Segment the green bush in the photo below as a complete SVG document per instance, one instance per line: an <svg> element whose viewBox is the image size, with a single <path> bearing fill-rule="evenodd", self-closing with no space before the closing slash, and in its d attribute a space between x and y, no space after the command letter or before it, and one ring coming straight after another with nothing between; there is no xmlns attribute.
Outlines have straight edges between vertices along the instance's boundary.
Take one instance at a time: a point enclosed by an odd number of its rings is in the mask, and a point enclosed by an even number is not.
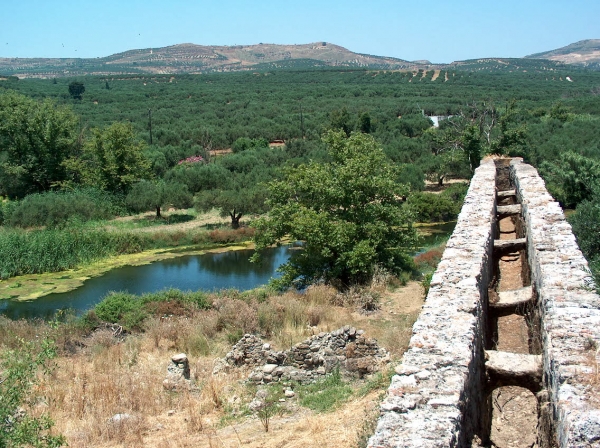
<svg viewBox="0 0 600 448"><path fill-rule="evenodd" d="M455 220L460 212L468 186L465 184L454 184L449 187L439 194L423 192L416 192L409 196L406 203L406 207L413 213L417 222L443 222Z"/></svg>
<svg viewBox="0 0 600 448"><path fill-rule="evenodd" d="M94 310L96 315L100 320L111 323L121 323L124 316L135 311L140 309L142 304L134 295L122 292L111 292L108 296L103 299L100 303L96 305Z"/></svg>
<svg viewBox="0 0 600 448"><path fill-rule="evenodd" d="M420 222L441 222L448 221L455 219L460 209L451 199L443 195L423 192L417 192L409 196L405 205L413 214L415 221Z"/></svg>
<svg viewBox="0 0 600 448"><path fill-rule="evenodd" d="M2 375L0 383L0 447L39 447L57 448L65 445L66 441L63 436L50 434L53 423L48 414L36 416L29 415L27 403L34 404L42 397L34 395L34 386L40 382L38 372L49 373L48 361L55 357L56 351L52 341L44 337L41 341L31 342L20 341L20 346L18 350L0 350L0 371Z"/></svg>
<svg viewBox="0 0 600 448"><path fill-rule="evenodd" d="M597 286L600 280L600 200L594 200L587 200L580 203L577 207L576 212L569 219L581 250L588 260L590 268ZM596 188L594 192L596 196L600 193L600 188Z"/></svg>
<svg viewBox="0 0 600 448"><path fill-rule="evenodd" d="M72 191L48 192L30 195L14 205L11 214L6 220L9 225L22 228L43 226L52 227L60 226L75 220L83 222L92 220L109 219L125 212L118 198L108 193L92 188L85 188Z"/></svg>
<svg viewBox="0 0 600 448"><path fill-rule="evenodd" d="M202 309L209 309L211 305L207 294L201 291L191 292L185 292L175 289L169 289L156 292L144 294L140 296L123 292L111 292L86 315L85 319L93 321L98 320L121 325L127 330L141 330L145 320L151 316L163 317L164 315L181 314L189 313L193 310Z"/></svg>

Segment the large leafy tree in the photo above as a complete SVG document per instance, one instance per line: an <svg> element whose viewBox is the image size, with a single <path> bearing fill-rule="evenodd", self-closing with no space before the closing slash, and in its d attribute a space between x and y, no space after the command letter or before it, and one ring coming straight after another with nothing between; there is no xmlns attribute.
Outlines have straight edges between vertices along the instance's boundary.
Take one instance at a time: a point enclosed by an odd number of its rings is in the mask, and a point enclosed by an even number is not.
<svg viewBox="0 0 600 448"><path fill-rule="evenodd" d="M65 165L72 174L72 182L93 186L117 194L127 194L134 183L150 176L150 161L143 155L144 144L137 140L132 126L128 123L121 123L117 122L104 129L93 129L91 138L85 142L81 154L66 161Z"/></svg>
<svg viewBox="0 0 600 448"><path fill-rule="evenodd" d="M391 164L380 147L370 135L356 132L349 137L341 130L328 132L325 137L331 162L320 164L313 162L288 170L284 180L269 183L269 203L271 209L267 216L254 222L257 229L256 244L257 255L265 247L280 242L286 237L303 242L303 249L295 253L281 269L283 274L279 286L302 286L321 280L341 288L370 281L378 265L395 274L411 267L410 249L415 245L416 236L410 217L401 204L401 198L407 195L409 188L396 182L396 167Z"/></svg>
<svg viewBox="0 0 600 448"><path fill-rule="evenodd" d="M15 93L0 94L0 193L12 197L22 197L28 194L47 191L66 179L66 170L62 164L65 159L74 155L78 147L77 118L70 109L57 106L49 100L39 102Z"/></svg>
<svg viewBox="0 0 600 448"><path fill-rule="evenodd" d="M69 93L72 97L72 98L81 100L84 92L85 92L85 87L83 83L81 82L76 81L72 81L69 85Z"/></svg>

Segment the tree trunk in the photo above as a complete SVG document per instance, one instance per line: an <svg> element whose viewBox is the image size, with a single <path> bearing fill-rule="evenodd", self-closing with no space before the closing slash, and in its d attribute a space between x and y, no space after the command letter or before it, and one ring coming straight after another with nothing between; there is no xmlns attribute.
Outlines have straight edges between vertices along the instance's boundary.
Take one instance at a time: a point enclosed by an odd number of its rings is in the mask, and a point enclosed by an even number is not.
<svg viewBox="0 0 600 448"><path fill-rule="evenodd" d="M231 212L229 213L231 218L231 225L232 229L238 229L240 225L239 223L242 216L242 214L241 212L236 214L236 210L234 208L233 212Z"/></svg>
<svg viewBox="0 0 600 448"><path fill-rule="evenodd" d="M156 208L156 218L161 218L161 208L162 207L158 206Z"/></svg>

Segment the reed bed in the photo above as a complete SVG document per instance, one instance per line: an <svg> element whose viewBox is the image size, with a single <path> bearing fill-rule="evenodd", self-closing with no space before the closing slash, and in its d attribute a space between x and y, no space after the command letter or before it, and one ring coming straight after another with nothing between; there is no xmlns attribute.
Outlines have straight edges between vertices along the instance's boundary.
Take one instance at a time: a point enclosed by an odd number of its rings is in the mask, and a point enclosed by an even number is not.
<svg viewBox="0 0 600 448"><path fill-rule="evenodd" d="M0 278L4 279L19 275L61 271L73 268L79 265L115 255L126 254L138 252L149 246L150 242L147 236L133 233L113 233L101 230L85 230L69 228L25 231L17 229L3 229L0 233Z"/></svg>

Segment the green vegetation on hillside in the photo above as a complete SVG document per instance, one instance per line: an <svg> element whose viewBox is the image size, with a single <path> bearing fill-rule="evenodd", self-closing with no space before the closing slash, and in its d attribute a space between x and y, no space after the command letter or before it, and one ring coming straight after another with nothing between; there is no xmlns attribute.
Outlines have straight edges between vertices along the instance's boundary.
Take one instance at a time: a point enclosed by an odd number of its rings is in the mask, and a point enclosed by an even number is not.
<svg viewBox="0 0 600 448"><path fill-rule="evenodd" d="M60 203L54 192L94 188L109 196L113 214L183 204L165 189L153 190L143 185L185 185L198 212L217 208L236 227L249 215L267 212L272 194L265 186L302 166L324 167L333 160L321 138L330 129L342 129L347 137L357 132L370 135L396 167L395 182L411 186L404 194L404 207L421 220L448 219L455 215L458 199L421 193L425 178L441 185L451 178L469 178L481 157L491 153L519 156L541 169L548 186L564 206L575 207L589 196L589 179L595 178L600 150L600 73L540 61L487 59L440 71L377 71L360 69L284 70L202 75L145 75L0 81L0 115L7 118L0 125L0 194L12 199L3 203L0 218L8 226L64 226L66 222L96 219L105 212L84 214L82 207L69 207L61 225L59 215L48 211L48 219L34 218L35 203ZM86 88L81 100L72 98L68 86L75 81ZM590 172L573 175L563 172L571 162ZM439 116L439 127L433 127L429 116ZM579 156L592 161L584 166L576 161ZM267 144L284 140L285 146Z"/></svg>

